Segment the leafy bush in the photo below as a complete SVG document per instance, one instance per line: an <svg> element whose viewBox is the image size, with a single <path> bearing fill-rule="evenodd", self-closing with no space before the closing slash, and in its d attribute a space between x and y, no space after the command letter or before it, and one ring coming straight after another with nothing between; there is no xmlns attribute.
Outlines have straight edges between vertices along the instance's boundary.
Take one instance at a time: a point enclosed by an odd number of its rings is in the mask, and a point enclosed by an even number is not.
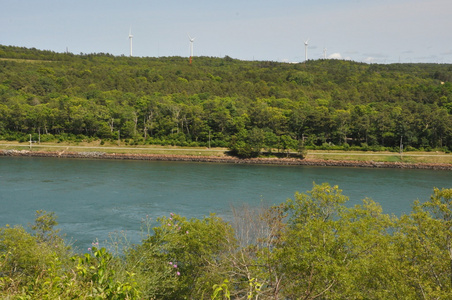
<svg viewBox="0 0 452 300"><path fill-rule="evenodd" d="M452 189L434 189L431 198L425 202L415 201L412 212L399 218L381 213L383 208L370 199L364 199L361 204L347 206L348 199L338 187L324 183L305 193L296 193L294 198L274 207L233 208L233 218L229 223L214 215L198 219L187 219L176 214L159 218L157 226L152 227L149 218L145 222L146 236L140 244L135 245L116 255L95 243L87 253L73 254L55 230L56 218L53 213L38 210L31 234L21 226L0 228L0 298L7 299L269 299L415 299L419 298L448 299L452 292L450 267L451 263Z"/></svg>

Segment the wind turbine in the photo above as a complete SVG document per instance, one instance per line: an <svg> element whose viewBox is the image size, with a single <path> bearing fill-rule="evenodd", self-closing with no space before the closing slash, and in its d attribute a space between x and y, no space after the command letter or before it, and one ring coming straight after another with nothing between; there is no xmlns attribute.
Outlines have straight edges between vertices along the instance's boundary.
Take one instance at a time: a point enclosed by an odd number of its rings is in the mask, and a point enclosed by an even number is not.
<svg viewBox="0 0 452 300"><path fill-rule="evenodd" d="M192 63L193 51L193 43L195 39L196 38L192 38L187 32L188 38L189 36L190 46L190 56L189 61L190 65Z"/></svg>
<svg viewBox="0 0 452 300"><path fill-rule="evenodd" d="M132 57L132 42L133 36L131 31L131 27L129 30L129 36L128 36L130 44L130 57Z"/></svg>
<svg viewBox="0 0 452 300"><path fill-rule="evenodd" d="M323 59L326 59L327 57L327 48L324 48L323 51Z"/></svg>
<svg viewBox="0 0 452 300"><path fill-rule="evenodd" d="M305 63L308 59L308 51L307 53L308 49L308 46L309 38L304 42L305 48Z"/></svg>

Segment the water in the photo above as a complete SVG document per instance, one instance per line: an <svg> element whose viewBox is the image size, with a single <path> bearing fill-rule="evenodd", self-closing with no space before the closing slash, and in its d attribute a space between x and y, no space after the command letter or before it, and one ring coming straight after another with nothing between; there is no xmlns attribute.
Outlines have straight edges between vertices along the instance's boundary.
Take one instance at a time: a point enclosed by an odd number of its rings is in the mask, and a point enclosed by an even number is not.
<svg viewBox="0 0 452 300"><path fill-rule="evenodd" d="M80 160L50 158L0 157L0 226L19 224L26 226L34 220L36 210L53 211L58 216L59 228L77 248L86 249L94 240L105 241L109 233L124 231L133 242L139 242L141 222L147 215L153 219L173 212L184 216L200 218L213 212L227 219L231 217L230 206L246 203L251 205L268 204L278 204L292 197L296 191L303 192L312 189L313 182L318 183L328 182L332 185L339 185L345 195L350 197L349 205L360 204L362 199L369 197L382 205L384 212L399 215L410 212L414 200L426 201L433 192L433 187L452 188L452 172L448 171L317 167L297 166L280 166L136 161Z"/></svg>

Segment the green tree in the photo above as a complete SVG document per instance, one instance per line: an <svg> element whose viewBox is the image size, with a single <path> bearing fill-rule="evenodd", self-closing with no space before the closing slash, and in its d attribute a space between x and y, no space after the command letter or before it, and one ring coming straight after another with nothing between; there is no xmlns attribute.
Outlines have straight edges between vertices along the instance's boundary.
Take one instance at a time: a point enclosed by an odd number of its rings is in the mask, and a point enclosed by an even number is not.
<svg viewBox="0 0 452 300"><path fill-rule="evenodd" d="M448 212L447 203L441 203L442 195L446 196L444 200L448 201L450 191L446 190L443 192L436 190L430 201L423 204L416 201L411 214L402 216L399 225L399 229L394 236L394 243L396 247L397 260L397 264L399 276L398 281L400 286L406 286L405 291L412 295L412 297L439 298L448 298L452 292L451 285L451 260L449 244L450 234L450 230L448 226L447 216Z"/></svg>
<svg viewBox="0 0 452 300"><path fill-rule="evenodd" d="M164 217L159 219L160 226L153 228L153 234L143 241L142 245L137 245L128 255L129 263L137 274L137 279L142 284L144 297L155 297L159 299L184 299L188 297L201 299L203 294L221 279L215 267L219 258L235 241L231 227L221 219L213 215L204 218L187 220L179 215L171 214L170 218Z"/></svg>
<svg viewBox="0 0 452 300"><path fill-rule="evenodd" d="M395 294L403 297L403 289L394 284L398 278L397 271L394 267L397 262L389 233L395 223L389 216L383 215L381 207L369 199L364 200L363 204L350 208L343 206L348 200L337 186L323 185L314 185L313 189L306 194L296 193L294 200L289 200L283 205L288 214L288 225L283 232L282 238L283 242L275 249L273 254L281 264L281 268L284 272L284 279L281 283L283 294L289 299L314 299L318 298L329 299L352 298L380 299L390 297Z"/></svg>
<svg viewBox="0 0 452 300"><path fill-rule="evenodd" d="M36 211L35 223L30 227L35 233L36 237L41 241L46 242L52 241L58 238L59 230L53 228L58 225L58 221L57 223L56 218L54 211L49 213L43 210Z"/></svg>

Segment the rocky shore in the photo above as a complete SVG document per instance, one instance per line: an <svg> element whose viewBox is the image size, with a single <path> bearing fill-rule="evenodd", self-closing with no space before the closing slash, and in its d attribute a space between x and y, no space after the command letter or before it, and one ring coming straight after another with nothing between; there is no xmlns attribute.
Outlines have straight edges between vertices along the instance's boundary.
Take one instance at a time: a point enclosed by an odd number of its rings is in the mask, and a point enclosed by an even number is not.
<svg viewBox="0 0 452 300"><path fill-rule="evenodd" d="M234 157L195 156L183 155L138 154L122 154L99 152L69 152L65 151L57 152L19 150L0 150L0 156L44 157L65 158L94 159L138 160L161 161L174 161L197 162L245 164L262 164L285 165L323 166L352 167L383 168L425 169L442 170L452 170L452 164L433 164L419 163L415 164L411 163L393 162L358 161L346 160L330 160L308 159L282 158L262 158L242 159Z"/></svg>

